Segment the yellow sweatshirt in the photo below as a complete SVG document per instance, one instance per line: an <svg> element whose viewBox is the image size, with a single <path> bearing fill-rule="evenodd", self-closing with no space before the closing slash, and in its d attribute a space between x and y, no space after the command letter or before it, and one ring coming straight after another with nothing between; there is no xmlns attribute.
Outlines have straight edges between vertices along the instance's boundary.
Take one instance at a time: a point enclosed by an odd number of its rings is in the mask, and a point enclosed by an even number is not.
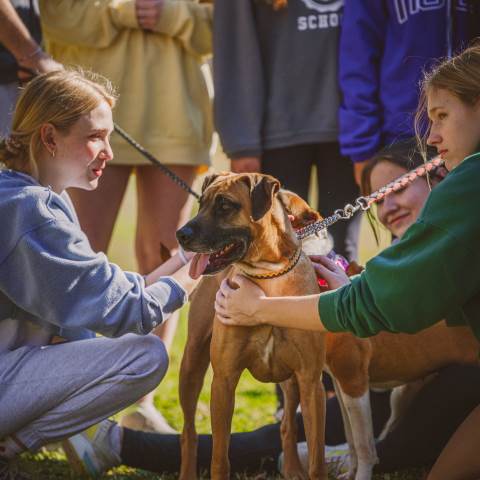
<svg viewBox="0 0 480 480"><path fill-rule="evenodd" d="M167 164L196 165L209 164L209 152L212 134L212 121L211 106L206 84L200 68L204 58L212 52L212 6L189 0L165 0L154 32L140 29L136 16L134 0L40 0L41 19L46 47L54 58L66 65L79 65L97 72L109 78L118 89L119 99L114 111L114 121L156 156L162 162ZM150 163L115 133L111 135L114 154L113 164L137 165Z"/></svg>

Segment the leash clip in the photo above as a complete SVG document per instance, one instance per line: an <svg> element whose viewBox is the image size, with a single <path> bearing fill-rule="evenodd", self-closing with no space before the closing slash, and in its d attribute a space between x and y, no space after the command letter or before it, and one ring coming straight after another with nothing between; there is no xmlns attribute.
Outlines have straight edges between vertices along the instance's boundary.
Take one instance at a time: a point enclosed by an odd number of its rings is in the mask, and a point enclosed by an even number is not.
<svg viewBox="0 0 480 480"><path fill-rule="evenodd" d="M356 205L348 204L342 209L338 209L334 211L334 214L338 215L342 220L347 220L351 218L361 207L361 205Z"/></svg>

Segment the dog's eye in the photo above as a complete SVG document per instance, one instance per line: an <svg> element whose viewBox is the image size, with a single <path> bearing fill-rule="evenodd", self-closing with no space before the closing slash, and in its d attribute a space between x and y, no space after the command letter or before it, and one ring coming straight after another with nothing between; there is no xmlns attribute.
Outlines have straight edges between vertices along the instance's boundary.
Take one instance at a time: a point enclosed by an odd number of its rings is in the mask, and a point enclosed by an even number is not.
<svg viewBox="0 0 480 480"><path fill-rule="evenodd" d="M232 211L237 209L237 205L231 201L224 197L218 197L216 203L216 208L219 213L228 213Z"/></svg>
<svg viewBox="0 0 480 480"><path fill-rule="evenodd" d="M225 200L223 200L219 202L218 208L222 211L227 211L231 209L232 207L231 203Z"/></svg>

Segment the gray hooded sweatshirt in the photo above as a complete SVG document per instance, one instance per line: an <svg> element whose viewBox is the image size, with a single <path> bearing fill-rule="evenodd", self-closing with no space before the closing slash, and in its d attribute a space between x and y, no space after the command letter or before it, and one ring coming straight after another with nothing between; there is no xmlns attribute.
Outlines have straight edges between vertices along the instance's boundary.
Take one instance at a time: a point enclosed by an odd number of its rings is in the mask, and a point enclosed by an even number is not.
<svg viewBox="0 0 480 480"><path fill-rule="evenodd" d="M251 155L260 156L264 150L296 145L337 141L338 133L337 118L339 106L339 92L337 72L339 32L344 0L289 0L286 8L276 11L264 0L216 0L214 15L214 47L215 121L224 149L229 157L234 158Z"/></svg>
<svg viewBox="0 0 480 480"><path fill-rule="evenodd" d="M186 301L186 292L171 277L164 277L146 288L143 277L137 273L125 272L118 266L109 262L104 254L93 251L86 236L81 230L73 207L67 194L58 195L49 188L41 186L30 176L9 170L1 170L0 178L0 352L14 349L24 345L43 345L48 343L53 335L59 335L70 340L94 337L96 332L109 337L116 337L128 333L146 334Z"/></svg>

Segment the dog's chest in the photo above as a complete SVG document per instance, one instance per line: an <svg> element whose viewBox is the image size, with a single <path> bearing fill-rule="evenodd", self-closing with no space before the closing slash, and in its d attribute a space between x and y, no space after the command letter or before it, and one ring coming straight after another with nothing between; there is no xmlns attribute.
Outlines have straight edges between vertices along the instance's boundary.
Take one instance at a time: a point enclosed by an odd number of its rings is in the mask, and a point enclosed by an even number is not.
<svg viewBox="0 0 480 480"><path fill-rule="evenodd" d="M266 344L263 347L263 352L260 352L261 359L263 363L267 366L271 366L274 353L274 348L275 340L273 335L270 335L270 336L267 340Z"/></svg>
<svg viewBox="0 0 480 480"><path fill-rule="evenodd" d="M291 376L299 359L297 358L296 349L292 349L292 344L288 345L288 340L285 330L268 327L263 332L256 332L255 338L248 347L249 353L247 356L250 360L247 367L252 374L257 380L269 382L278 382L283 381Z"/></svg>

